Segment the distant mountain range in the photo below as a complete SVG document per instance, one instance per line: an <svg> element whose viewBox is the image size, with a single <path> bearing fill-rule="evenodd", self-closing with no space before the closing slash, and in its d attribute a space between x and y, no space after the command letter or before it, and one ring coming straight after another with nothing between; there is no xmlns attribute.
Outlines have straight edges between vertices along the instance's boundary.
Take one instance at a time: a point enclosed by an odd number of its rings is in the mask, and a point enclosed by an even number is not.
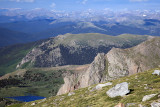
<svg viewBox="0 0 160 107"><path fill-rule="evenodd" d="M7 23L0 23L0 34L3 41L2 43L1 41L0 47L18 43L24 43L52 37L63 34L70 33L74 34L87 33L98 33L110 35L115 36L126 33L133 34L143 35L147 35L160 36L160 29L159 31L160 24L160 20L154 19L138 19L133 21L129 21L129 20L123 22L95 21L87 21L75 20L62 18L60 19L46 19L36 20L26 21L22 21Z"/></svg>

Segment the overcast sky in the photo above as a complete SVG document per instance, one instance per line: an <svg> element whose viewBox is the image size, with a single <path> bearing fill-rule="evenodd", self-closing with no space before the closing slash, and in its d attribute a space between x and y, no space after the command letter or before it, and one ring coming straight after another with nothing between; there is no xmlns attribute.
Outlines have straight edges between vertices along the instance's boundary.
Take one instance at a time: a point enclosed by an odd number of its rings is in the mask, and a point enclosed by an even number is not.
<svg viewBox="0 0 160 107"><path fill-rule="evenodd" d="M103 9L108 8L115 10L124 9L149 9L160 10L160 0L0 0L0 8L17 8L28 9L43 8L51 10L58 10L63 11L61 10L70 11L77 11L91 9L95 10L99 10Z"/></svg>

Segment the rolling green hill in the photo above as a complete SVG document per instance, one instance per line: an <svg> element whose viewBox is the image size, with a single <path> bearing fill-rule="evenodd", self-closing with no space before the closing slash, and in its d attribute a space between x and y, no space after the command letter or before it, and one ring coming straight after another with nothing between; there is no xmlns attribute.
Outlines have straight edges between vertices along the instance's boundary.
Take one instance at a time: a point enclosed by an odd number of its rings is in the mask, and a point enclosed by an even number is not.
<svg viewBox="0 0 160 107"><path fill-rule="evenodd" d="M44 41L46 40L41 40L43 41L39 41L25 44L19 44L6 47L0 48L0 74L1 76L7 73L8 73L12 72L16 70L16 67L17 65L26 54L33 48L40 44Z"/></svg>
<svg viewBox="0 0 160 107"><path fill-rule="evenodd" d="M11 45L19 43L26 43L32 41L33 41L33 39L29 34L16 31L11 30L4 28L0 27L0 47Z"/></svg>

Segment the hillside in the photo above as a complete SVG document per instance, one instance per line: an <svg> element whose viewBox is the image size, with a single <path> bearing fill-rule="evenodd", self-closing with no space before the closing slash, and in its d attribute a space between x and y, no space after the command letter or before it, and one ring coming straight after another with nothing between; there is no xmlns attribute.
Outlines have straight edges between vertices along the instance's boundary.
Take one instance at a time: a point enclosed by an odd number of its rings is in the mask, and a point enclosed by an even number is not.
<svg viewBox="0 0 160 107"><path fill-rule="evenodd" d="M41 40L43 41L31 42L33 43L20 44L9 46L1 48L0 49L0 57L1 55L0 60L0 76L1 76L8 73L12 72L16 70L16 66L27 53L35 47L40 44L44 41L46 40Z"/></svg>
<svg viewBox="0 0 160 107"><path fill-rule="evenodd" d="M86 106L86 104L90 105L95 104L105 105L107 104L111 107L119 102L126 103L132 103L140 104L138 103L147 104L152 103L142 102L142 95L154 93L158 96L159 92L159 76L153 75L152 76L153 70L149 71L150 69L159 68L160 48L160 38L156 37L158 38L153 38L146 41L134 47L125 49L113 48L106 54L100 53L96 56L91 64L78 66L73 65L44 68L27 68L26 65L21 67L27 69L19 69L18 71L8 74L7 74L0 78L1 88L0 92L3 93L0 97L13 96L24 96L29 94L39 96L43 96L48 97L56 95L61 95L65 94L66 101L63 102L64 99L61 96L53 97L52 102L52 106L54 104L58 104L58 106L64 106L65 102L69 106L73 104L78 105ZM129 88L131 93L127 95L129 99L128 101L125 97L119 97L113 98L106 97L106 94L104 94L104 91L94 91L96 89L94 88L95 84L110 82L109 81L113 83L112 87L118 83L125 82L129 83ZM72 104L70 97L66 97L68 92L73 92L83 95L84 93L87 94L81 97L76 95ZM62 98L60 103L57 99L54 103L53 99ZM104 90L106 91L110 88L110 86ZM147 88L141 87L145 85L143 84L148 84L144 86ZM119 37L123 37L126 35L122 35ZM94 102L95 100L100 101L98 102ZM99 103L101 100L104 103ZM141 95L138 97L134 95ZM93 87L88 89L87 87ZM40 104L46 100L43 100ZM38 105L38 103L33 103ZM133 97L137 97L136 99Z"/></svg>
<svg viewBox="0 0 160 107"><path fill-rule="evenodd" d="M52 97L42 100L38 100L38 101L14 105L8 107L18 107L16 106L23 107L33 107L31 106L38 107L42 106L53 107L76 107L74 106L83 107L90 106L95 107L99 106L100 107L105 106L109 107L113 107L119 103L121 103L127 105L131 105L126 107L138 107L138 104L140 106L140 104L147 107L150 107L150 104L154 102L159 102L159 94L160 96L159 90L160 80L160 76L155 75L151 74L155 71L154 70L150 70L145 72L136 74L134 75L125 77L111 81L109 81L113 83L111 84L113 85L104 87L100 90L93 90L93 88L97 85L93 85L89 87L76 90L72 92L76 93L68 97L68 93L63 95ZM126 82L129 83L129 87L130 93L125 96L121 97L119 96L114 98L110 98L106 93L108 90L117 84L122 83L122 82ZM142 102L143 97L146 95L150 95L151 94L156 94L156 96L146 101Z"/></svg>
<svg viewBox="0 0 160 107"><path fill-rule="evenodd" d="M28 34L16 31L11 30L4 28L0 27L0 39L1 37L0 42L0 47L11 45L19 43L26 43L34 40L33 39L29 34Z"/></svg>
<svg viewBox="0 0 160 107"><path fill-rule="evenodd" d="M6 97L25 96L29 95L38 96L48 97L55 96L62 85L63 83L64 85L64 75L70 73L77 72L82 73L80 72L85 72L89 65L83 65L79 66L75 65L67 65L67 66L48 68L36 68L24 69L20 69L14 72L10 73L7 74L1 77L0 78L0 107L4 107L1 105L5 105L17 103L13 100L9 99L6 99Z"/></svg>
<svg viewBox="0 0 160 107"><path fill-rule="evenodd" d="M36 48L35 48L27 54L17 66L17 68L19 68L25 64L29 66L27 67L50 67L66 65L79 65L88 64L92 62L97 53L107 53L112 47L123 48L128 48L136 45L152 37L145 35L137 35L125 34L117 36L111 36L102 34L94 33L89 33L87 34L70 34L60 35L54 38L51 38L47 41L43 43Z"/></svg>
<svg viewBox="0 0 160 107"><path fill-rule="evenodd" d="M94 84L102 83L108 81L123 77L137 73L142 72L159 67L160 60L160 38L154 38L149 40L148 40L134 47L126 49L113 48L106 54L102 53L98 54L85 72L81 72L81 73L74 72L71 74L69 73L64 76L64 83L57 93L59 95L72 91L76 89L82 88L90 86Z"/></svg>

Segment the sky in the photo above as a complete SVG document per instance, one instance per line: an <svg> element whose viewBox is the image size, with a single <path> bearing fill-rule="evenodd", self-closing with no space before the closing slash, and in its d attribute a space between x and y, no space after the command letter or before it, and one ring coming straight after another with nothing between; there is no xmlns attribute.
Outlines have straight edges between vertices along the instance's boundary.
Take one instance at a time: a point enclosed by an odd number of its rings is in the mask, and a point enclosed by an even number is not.
<svg viewBox="0 0 160 107"><path fill-rule="evenodd" d="M78 11L90 9L95 10L101 10L107 8L114 10L126 9L133 10L139 9L146 10L160 10L160 0L0 0L0 8L10 8L15 9L13 8L26 9L26 10L40 8L51 10L64 11Z"/></svg>

